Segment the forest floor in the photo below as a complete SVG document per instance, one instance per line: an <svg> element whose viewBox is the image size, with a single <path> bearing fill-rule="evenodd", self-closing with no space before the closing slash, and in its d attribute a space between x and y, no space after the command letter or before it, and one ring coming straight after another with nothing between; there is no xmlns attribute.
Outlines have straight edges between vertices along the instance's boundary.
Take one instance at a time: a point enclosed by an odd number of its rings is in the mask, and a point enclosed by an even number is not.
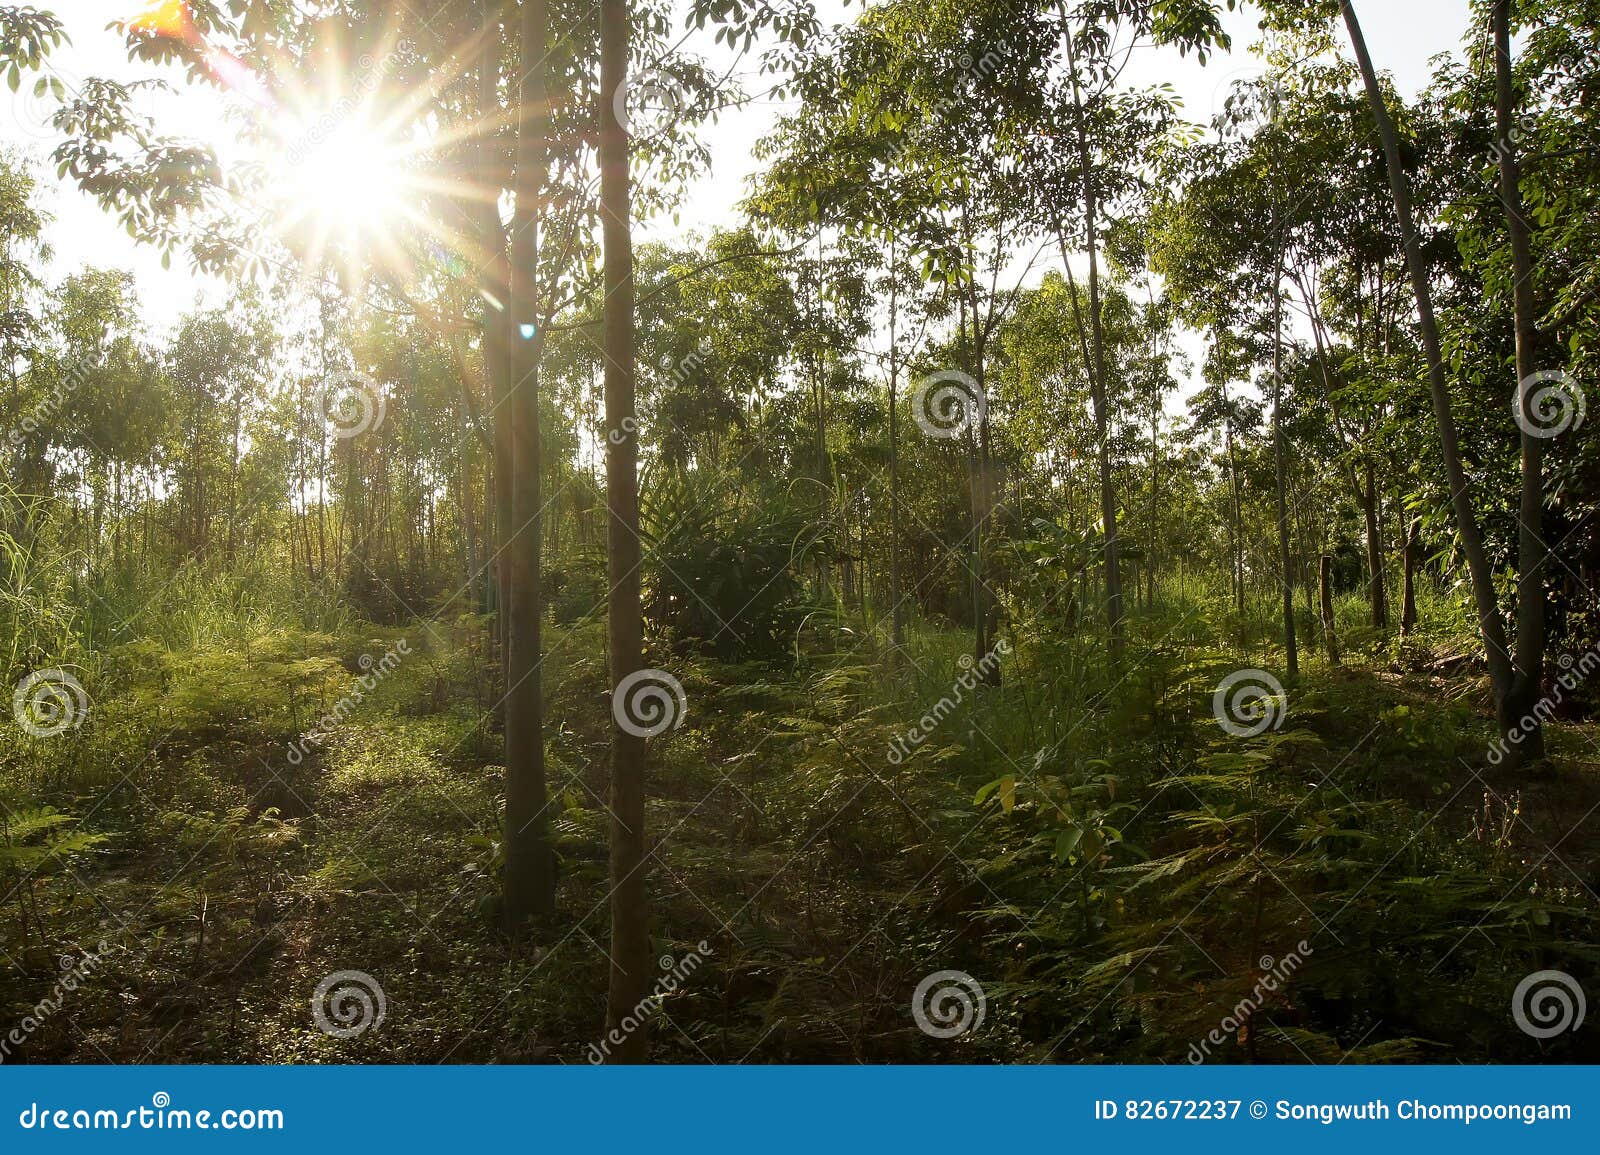
<svg viewBox="0 0 1600 1155"><path fill-rule="evenodd" d="M1600 726L1555 725L1549 761L1523 771L1490 765L1482 678L1440 645L1314 663L1288 691L1287 724L1246 741L1212 732L1208 700L1215 673L1243 662L1180 639L1153 648L1115 685L1072 654L1019 651L1002 687L980 692L908 759L887 758L894 735L953 683L965 638L929 631L898 673L838 641L798 663L733 665L674 655L690 704L683 726L652 744L649 818L652 920L664 974L692 957L692 972L651 1017L652 1056L663 1061L1177 1061L1250 990L1260 968L1305 944L1295 984L1234 1030L1218 1059L1594 1059L1581 1036L1542 1045L1516 1031L1508 1011L1511 986L1541 965L1596 974L1600 892ZM85 952L105 951L8 1061L167 1062L585 1062L602 1032L608 937L604 787L609 721L602 631L591 621L558 633L545 668L553 826L561 867L558 914L517 942L500 933L496 898L502 785L482 621L469 619L336 634L277 631L239 643L171 649L146 640L112 650L92 721L31 764L31 801L61 809L106 840L16 885L0 947L0 1017L21 1021ZM985 1021L955 1039L931 1038L910 1013L918 980L942 969L975 975L986 991ZM346 970L369 974L383 990L383 1020L351 1039L318 1030L311 1011L319 982ZM327 730L320 745L296 746L308 729Z"/></svg>

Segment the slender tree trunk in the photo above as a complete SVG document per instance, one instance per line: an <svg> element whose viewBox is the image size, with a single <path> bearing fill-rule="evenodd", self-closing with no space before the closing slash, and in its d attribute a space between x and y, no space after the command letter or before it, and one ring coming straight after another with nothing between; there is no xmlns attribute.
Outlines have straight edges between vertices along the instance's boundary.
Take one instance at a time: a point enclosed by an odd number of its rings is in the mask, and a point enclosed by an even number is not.
<svg viewBox="0 0 1600 1155"><path fill-rule="evenodd" d="M465 582L468 604L472 606L474 613L481 612L482 604L478 591L479 559L475 507L475 482L473 464L474 455L473 436L470 428L471 418L463 409L463 430L460 476L462 518L463 556L465 567Z"/></svg>
<svg viewBox="0 0 1600 1155"><path fill-rule="evenodd" d="M1513 675L1503 722L1529 717L1532 725L1522 727L1523 741L1515 748L1521 759L1535 759L1544 756L1543 732L1533 709L1542 692L1545 657L1545 608L1544 572L1549 554L1542 532L1542 441L1529 406L1530 378L1538 371L1535 359L1537 336L1530 234L1524 214L1515 131L1515 106L1510 37L1510 0L1495 0L1493 13L1496 78L1496 123L1498 138L1500 190L1511 248L1514 280L1515 369L1519 382L1517 400L1523 414L1521 441L1521 485L1518 540L1517 619Z"/></svg>
<svg viewBox="0 0 1600 1155"><path fill-rule="evenodd" d="M1331 664L1340 665L1341 657L1336 632L1336 626L1333 601L1331 572L1333 559L1331 555L1325 553L1320 556L1319 579L1320 603L1320 613L1327 653Z"/></svg>
<svg viewBox="0 0 1600 1155"><path fill-rule="evenodd" d="M548 34L547 0L523 0L519 60L523 73L518 100L518 128L510 292L503 323L511 363L512 517L503 558L510 577L505 712L506 782L504 901L506 922L514 931L531 916L548 914L554 910L554 860L549 842L543 740L541 604L541 434L538 407L538 371L544 336L538 288L539 216L544 180L544 58Z"/></svg>
<svg viewBox="0 0 1600 1155"><path fill-rule="evenodd" d="M1369 599L1372 625L1378 629L1388 629L1388 616L1386 579L1382 547L1383 535L1375 470L1369 457L1364 454L1363 477L1357 488L1365 522L1367 563L1369 578Z"/></svg>
<svg viewBox="0 0 1600 1155"><path fill-rule="evenodd" d="M1400 629L1402 638L1409 636L1416 626L1418 619L1415 589L1416 574L1420 566L1422 548L1420 537L1421 518L1412 517L1408 520L1403 555L1402 605Z"/></svg>
<svg viewBox="0 0 1600 1155"><path fill-rule="evenodd" d="M895 232L891 228L890 239L889 349L888 435L889 441L890 499L890 548L889 569L892 628L892 641L897 667L904 642L904 617L902 605L900 559L900 506L898 424L898 381L899 363L897 339L898 302L897 287L898 263L897 240Z"/></svg>
<svg viewBox="0 0 1600 1155"><path fill-rule="evenodd" d="M1120 570L1120 544L1118 534L1118 512L1111 466L1107 379L1104 343L1103 314L1099 285L1097 199L1073 41L1068 29L1065 40L1072 86L1087 249L1090 327L1093 349L1091 391L1097 434L1104 549L1105 584L1113 666L1121 667L1124 647L1123 600Z"/></svg>
<svg viewBox="0 0 1600 1155"><path fill-rule="evenodd" d="M1145 569L1147 590L1146 599L1146 612L1153 612L1156 588L1157 558L1157 544L1160 539L1159 473L1160 469L1159 428L1162 394L1159 365L1154 356L1154 339L1152 334L1151 349L1150 416L1151 462L1150 527ZM1156 322L1153 293L1146 287L1151 294L1149 318L1152 330Z"/></svg>
<svg viewBox="0 0 1600 1155"><path fill-rule="evenodd" d="M1238 468L1234 445L1233 426L1233 412L1225 381L1221 386L1224 411L1224 438L1230 485L1230 552L1232 560L1232 585L1237 613L1242 617L1245 609L1245 580L1243 558L1242 510Z"/></svg>
<svg viewBox="0 0 1600 1155"><path fill-rule="evenodd" d="M607 482L609 560L608 641L612 689L643 666L640 591L640 553L635 402L633 261L627 132L618 119L611 96L626 85L631 22L627 0L600 0L600 164L604 259L604 393L608 429ZM607 1003L607 1030L617 1030L646 994L651 965L645 890L645 740L614 725L611 738L611 781L610 868L611 962ZM647 1054L647 1033L641 1028L628 1033L611 1054L614 1062L641 1062Z"/></svg>
<svg viewBox="0 0 1600 1155"><path fill-rule="evenodd" d="M1408 178L1402 164L1398 137L1351 1L1342 0L1342 11L1384 150L1386 167L1419 316L1419 327L1428 368L1431 396L1456 526L1471 579L1500 726L1505 732L1515 720L1509 713L1512 668L1504 627L1493 584L1493 578L1460 452L1429 279L1414 221Z"/></svg>
<svg viewBox="0 0 1600 1155"><path fill-rule="evenodd" d="M485 591L492 594L499 657L503 669L508 658L510 566L503 550L514 525L512 489L513 450L510 353L517 335L508 322L511 271L499 206L500 195L507 183L506 160L494 135L485 133L478 143L479 181L483 190L475 212L475 229L486 254L482 346L492 413L491 494L486 492L485 520L493 523ZM483 3L484 42L480 49L478 106L480 119L487 124L496 123L501 115L499 80L501 63L500 24L504 8L493 0Z"/></svg>
<svg viewBox="0 0 1600 1155"><path fill-rule="evenodd" d="M1283 380L1282 375L1282 291L1283 251L1280 243L1274 285L1273 402L1272 422L1275 472L1275 493L1282 581L1283 624L1287 673L1292 678L1298 674L1298 653L1294 614L1294 585L1286 491L1284 435L1282 425Z"/></svg>

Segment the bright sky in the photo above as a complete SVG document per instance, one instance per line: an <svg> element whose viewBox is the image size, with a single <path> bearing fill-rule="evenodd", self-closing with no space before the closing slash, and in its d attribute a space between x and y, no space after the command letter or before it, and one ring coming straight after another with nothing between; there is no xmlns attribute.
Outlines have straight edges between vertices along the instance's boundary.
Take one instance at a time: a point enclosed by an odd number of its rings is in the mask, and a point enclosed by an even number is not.
<svg viewBox="0 0 1600 1155"><path fill-rule="evenodd" d="M56 251L55 278L86 264L133 269L142 292L147 319L157 328L167 327L201 295L215 301L219 285L178 266L164 270L155 251L137 244L86 196L64 185L49 205L56 218L48 236ZM1431 56L1457 50L1467 22L1469 0L1357 0L1356 6L1378 67L1393 73L1402 92L1413 94L1427 83ZM783 111L774 100L757 100L727 113L705 132L715 166L688 193L680 227L664 222L645 231L660 236L734 223L734 207L756 165L750 149ZM1170 82L1178 91L1190 120L1207 121L1233 81L1255 73L1254 60L1244 49L1256 39L1256 17L1247 10L1225 15L1236 49L1204 66L1171 52L1141 54L1127 72L1130 85ZM90 74L128 80L150 72L128 64L119 37L105 28L110 21L135 14L147 5L141 0L73 0L70 5L33 0L62 17L73 42L53 56L55 73L69 85ZM182 93L160 98L152 107L169 131L188 134L225 149L231 134L222 102L209 90L203 95ZM21 145L42 158L53 144L28 81L16 95L4 90L12 115L0 117L0 144ZM825 18L840 19L848 12L837 0L820 0L819 10ZM756 92L771 79L751 75L746 86Z"/></svg>

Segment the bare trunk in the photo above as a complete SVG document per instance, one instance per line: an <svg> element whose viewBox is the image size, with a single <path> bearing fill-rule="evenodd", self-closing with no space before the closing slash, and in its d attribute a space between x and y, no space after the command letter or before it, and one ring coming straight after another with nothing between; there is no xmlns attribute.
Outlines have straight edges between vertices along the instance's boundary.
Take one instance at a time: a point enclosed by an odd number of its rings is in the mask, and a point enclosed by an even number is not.
<svg viewBox="0 0 1600 1155"><path fill-rule="evenodd" d="M554 861L548 839L547 802L543 748L541 654L541 435L538 408L538 368L544 337L537 279L540 198L544 181L542 141L543 81L548 22L545 0L523 0L519 59L524 72L518 100L518 132L510 291L502 324L512 373L509 402L513 467L511 483L512 516L503 556L509 579L505 720L506 786L504 897L506 922L514 930L530 917L554 911Z"/></svg>
<svg viewBox="0 0 1600 1155"><path fill-rule="evenodd" d="M1388 619L1386 580L1382 546L1382 525L1375 471L1369 458L1364 463L1363 480L1358 489L1365 521L1367 562L1369 577L1369 595L1372 626L1379 629L1388 629Z"/></svg>
<svg viewBox="0 0 1600 1155"><path fill-rule="evenodd" d="M600 0L600 163L604 258L604 393L608 436L607 485L609 559L608 640L612 689L643 666L640 591L640 551L635 420L634 295L627 132L617 117L611 96L626 85L631 21L626 0ZM640 1062L647 1056L647 1037L642 1029L621 1033L621 1025L646 995L651 963L645 892L645 740L614 725L611 738L610 908L611 940L607 1027L624 1035L610 1056L613 1062Z"/></svg>
<svg viewBox="0 0 1600 1155"><path fill-rule="evenodd" d="M1421 562L1420 518L1413 517L1408 520L1403 556L1402 607L1400 630L1403 638L1408 636L1414 629L1418 620L1415 589L1416 574Z"/></svg>
<svg viewBox="0 0 1600 1155"><path fill-rule="evenodd" d="M889 355L889 405L888 422L890 489L890 546L889 569L892 628L891 636L897 664L904 644L904 625L900 573L900 507L898 421L898 404L897 287L898 257L895 234L891 230L890 241Z"/></svg>
<svg viewBox="0 0 1600 1155"><path fill-rule="evenodd" d="M1548 551L1542 532L1542 442L1529 403L1530 379L1537 371L1535 348L1537 339L1531 243L1520 190L1520 174L1515 139L1515 115L1510 36L1510 0L1495 0L1493 12L1496 74L1496 124L1498 136L1500 187L1512 255L1514 282L1515 369L1519 383L1517 401L1523 415L1521 441L1521 485L1518 540L1519 554L1514 669L1507 701L1501 720L1503 729L1516 722L1523 738L1517 749L1522 759L1537 759L1544 754L1542 727L1533 709L1542 692L1545 651L1545 594L1543 583Z"/></svg>
<svg viewBox="0 0 1600 1155"><path fill-rule="evenodd" d="M1100 294L1098 258L1097 201L1071 31L1065 36L1069 71L1072 81L1079 165L1085 220L1085 237L1087 249L1089 306L1093 359L1091 391L1097 433L1107 613L1109 622L1113 666L1121 667L1124 647L1123 600L1120 570L1117 503L1112 475L1102 304Z"/></svg>
<svg viewBox="0 0 1600 1155"><path fill-rule="evenodd" d="M1340 665L1341 657L1337 639L1333 603L1331 571L1333 559L1330 554L1321 554L1319 576L1320 614L1328 658L1333 665Z"/></svg>
<svg viewBox="0 0 1600 1155"><path fill-rule="evenodd" d="M1280 244L1274 285L1273 402L1272 422L1275 477L1275 492L1282 585L1283 624L1287 674L1292 678L1298 674L1298 653L1293 605L1294 588L1286 491L1284 436L1281 417L1283 385L1282 374L1282 288L1283 252Z"/></svg>
<svg viewBox="0 0 1600 1155"><path fill-rule="evenodd" d="M1493 583L1493 579L1461 456L1428 276L1413 215L1408 179L1402 164L1397 134L1351 1L1343 0L1342 9L1384 151L1387 171L1419 316L1419 327L1428 368L1431 395L1456 525L1471 580L1497 711L1503 729L1508 724L1507 709L1513 671Z"/></svg>

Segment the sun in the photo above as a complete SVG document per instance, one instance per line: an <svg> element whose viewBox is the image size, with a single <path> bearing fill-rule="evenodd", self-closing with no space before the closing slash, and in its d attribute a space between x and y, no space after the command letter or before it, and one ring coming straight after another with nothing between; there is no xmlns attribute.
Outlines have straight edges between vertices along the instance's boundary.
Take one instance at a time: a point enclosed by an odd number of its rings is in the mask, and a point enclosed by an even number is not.
<svg viewBox="0 0 1600 1155"><path fill-rule="evenodd" d="M335 252L348 258L374 250L398 250L405 225L414 212L410 152L383 127L359 115L336 120L326 116L297 131L287 131L268 165L271 203L279 233L314 255Z"/></svg>

